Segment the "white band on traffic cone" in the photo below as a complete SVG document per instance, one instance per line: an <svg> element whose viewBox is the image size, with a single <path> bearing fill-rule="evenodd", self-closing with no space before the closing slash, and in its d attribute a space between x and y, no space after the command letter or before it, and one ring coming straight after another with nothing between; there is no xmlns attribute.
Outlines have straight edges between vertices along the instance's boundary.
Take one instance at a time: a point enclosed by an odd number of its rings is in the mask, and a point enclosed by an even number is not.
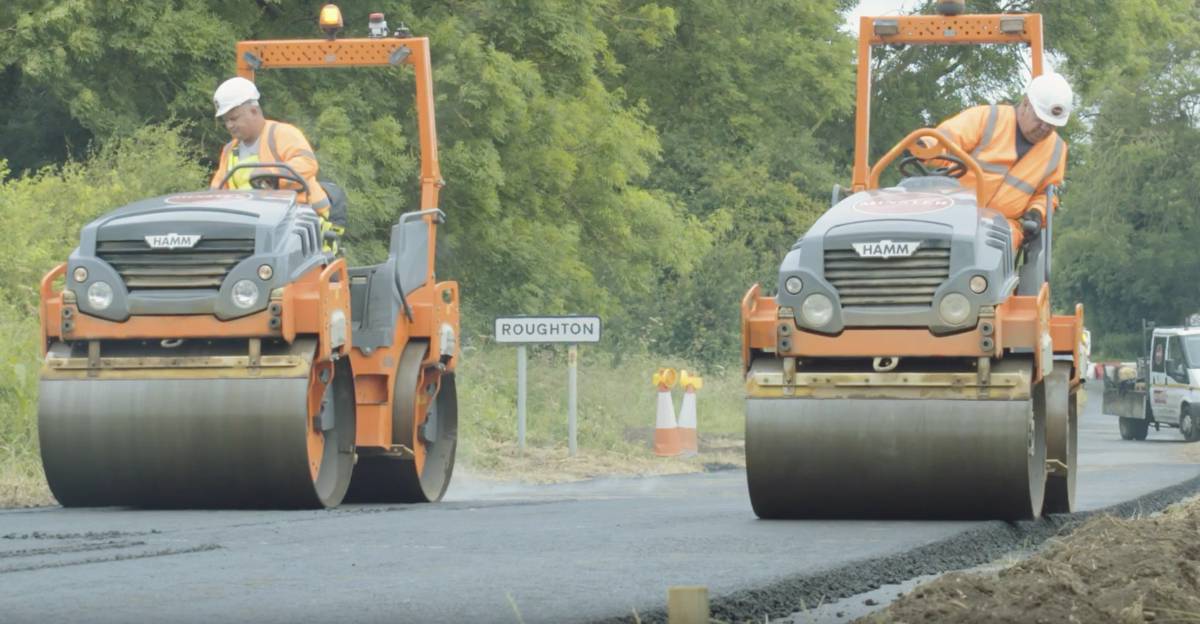
<svg viewBox="0 0 1200 624"><path fill-rule="evenodd" d="M683 397L679 417L680 444L682 453L686 455L693 455L698 453L698 442L696 408L696 395L694 389L688 388Z"/></svg>
<svg viewBox="0 0 1200 624"><path fill-rule="evenodd" d="M657 396L656 425L654 436L654 449L657 456L675 456L681 453L680 439L680 431L677 425L671 393L669 389L660 386Z"/></svg>

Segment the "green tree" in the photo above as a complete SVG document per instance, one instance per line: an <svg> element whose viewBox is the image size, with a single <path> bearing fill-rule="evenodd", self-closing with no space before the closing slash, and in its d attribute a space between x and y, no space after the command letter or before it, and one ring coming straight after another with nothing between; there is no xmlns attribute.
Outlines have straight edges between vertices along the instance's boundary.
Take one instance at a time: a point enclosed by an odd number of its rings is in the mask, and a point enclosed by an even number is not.
<svg viewBox="0 0 1200 624"><path fill-rule="evenodd" d="M829 125L844 121L853 100L852 40L841 28L841 11L854 3L829 1L732 3L709 0L679 0L653 3L629 0L621 15L655 15L662 24L675 19L673 36L628 36L623 20L615 19L609 29L623 71L614 80L648 110L647 121L660 132L663 150L649 182L684 201L690 213L703 221L713 239L694 274L662 273L662 291L666 304L642 312L660 328L655 337L660 349L698 354L708 361L730 361L738 351L738 301L753 282L767 279L769 288L785 251L826 207L839 162L848 162L847 147L820 140Z"/></svg>
<svg viewBox="0 0 1200 624"><path fill-rule="evenodd" d="M1200 166L1194 155L1200 148L1200 8L1176 6L1168 18L1184 28L1174 28L1173 36L1145 49L1129 64L1115 67L1095 103L1087 157L1071 179L1070 209L1062 216L1058 240L1058 269L1055 277L1056 297L1060 302L1084 301L1099 349L1108 354L1130 356L1137 352L1142 318L1165 324L1178 324L1200 308L1200 289L1194 277L1200 270L1200 256L1192 252L1200 235L1200 207L1194 189Z"/></svg>
<svg viewBox="0 0 1200 624"><path fill-rule="evenodd" d="M694 243L705 241L705 231L672 196L644 183L661 150L644 106L630 102L613 79L620 71L603 28L619 17L617 0L509 2L370 2L359 0L340 3L350 36L362 36L369 11L384 10L395 27L402 21L432 40L443 175L449 183L441 199L451 221L445 226L439 274L463 281L469 331L481 331L496 313L592 311L632 325L629 312L636 302L656 296L656 278L663 269L686 275L695 261ZM18 171L63 158L70 152L56 129L29 122L40 100L63 121L77 147L131 135L144 124L159 121L199 120L186 131L210 160L228 136L211 118L210 92L234 71L233 45L238 39L315 37L315 3L282 1L126 3L113 0L17 0L0 8L0 32L16 34L0 41L0 67L14 79L10 113L0 113L0 125L13 130L0 145ZM396 216L417 206L417 141L412 112L413 88L405 68L341 71L264 71L257 77L268 117L288 120L306 130L326 175L347 187L351 205L350 256L359 263L380 259ZM653 38L654 27L639 26L634 31Z"/></svg>

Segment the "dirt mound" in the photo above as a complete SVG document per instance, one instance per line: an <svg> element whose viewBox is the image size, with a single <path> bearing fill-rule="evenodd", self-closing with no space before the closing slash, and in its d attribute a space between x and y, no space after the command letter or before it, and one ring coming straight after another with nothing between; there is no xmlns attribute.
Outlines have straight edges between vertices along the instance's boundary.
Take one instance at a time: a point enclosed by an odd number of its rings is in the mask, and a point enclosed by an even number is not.
<svg viewBox="0 0 1200 624"><path fill-rule="evenodd" d="M1092 519L1066 538L1048 543L1039 554L999 573L983 574L952 573L919 587L886 609L858 622L902 622L912 624L924 622L1089 623L1200 622L1200 500L1174 506L1158 516L1125 520L1107 516Z"/></svg>

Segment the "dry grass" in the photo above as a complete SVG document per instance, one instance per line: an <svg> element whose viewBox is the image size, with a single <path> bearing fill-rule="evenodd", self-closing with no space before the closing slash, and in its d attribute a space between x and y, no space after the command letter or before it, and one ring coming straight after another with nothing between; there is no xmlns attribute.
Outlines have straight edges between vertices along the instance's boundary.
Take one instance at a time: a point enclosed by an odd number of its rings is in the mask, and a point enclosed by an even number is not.
<svg viewBox="0 0 1200 624"><path fill-rule="evenodd" d="M605 476L638 476L695 473L719 467L745 467L742 440L727 438L718 438L703 441L700 454L690 457L656 457L650 449L621 451L580 449L576 457L570 457L565 447L527 447L523 452L513 444L505 442L481 442L474 449L487 458L481 462L478 458L469 465L473 475L482 479L542 484L575 481Z"/></svg>
<svg viewBox="0 0 1200 624"><path fill-rule="evenodd" d="M40 466L40 462L24 462L8 461L0 463L0 508L43 506L53 504L54 500L51 495Z"/></svg>
<svg viewBox="0 0 1200 624"><path fill-rule="evenodd" d="M999 572L973 573L951 573L913 590L886 610L859 620L871 623L933 621L1028 622L1200 622L1200 568L1196 564L1200 551L1196 537L1200 532L1200 500L1192 499L1173 506L1160 514L1129 519L1106 516L1094 518L1068 536L1050 541L1035 555Z"/></svg>

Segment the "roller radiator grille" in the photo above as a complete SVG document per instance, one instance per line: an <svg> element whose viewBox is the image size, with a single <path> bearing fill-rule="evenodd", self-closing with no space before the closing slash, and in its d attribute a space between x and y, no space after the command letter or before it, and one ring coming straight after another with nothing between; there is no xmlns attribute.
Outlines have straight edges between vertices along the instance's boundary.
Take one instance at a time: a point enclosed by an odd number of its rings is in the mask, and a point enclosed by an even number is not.
<svg viewBox="0 0 1200 624"><path fill-rule="evenodd" d="M255 241L251 239L201 239L194 247L186 249L152 249L143 241L105 241L97 243L97 257L113 266L118 271L128 290L167 289L218 289L231 269L254 253Z"/></svg>
<svg viewBox="0 0 1200 624"><path fill-rule="evenodd" d="M921 247L909 257L873 258L860 257L854 249L827 249L824 255L826 280L837 290L843 307L879 306L931 306L935 292L949 278L951 249L943 247Z"/></svg>

